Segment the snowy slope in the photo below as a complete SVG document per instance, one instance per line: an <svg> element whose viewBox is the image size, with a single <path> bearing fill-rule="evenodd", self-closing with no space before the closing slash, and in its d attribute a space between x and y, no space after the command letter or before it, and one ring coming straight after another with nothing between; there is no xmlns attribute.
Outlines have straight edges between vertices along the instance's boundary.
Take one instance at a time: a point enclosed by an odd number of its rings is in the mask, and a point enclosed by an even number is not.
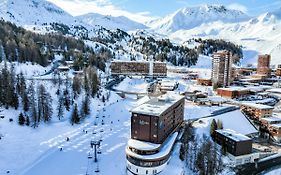
<svg viewBox="0 0 281 175"><path fill-rule="evenodd" d="M51 3L44 0L1 0L0 5L0 16L5 20L13 22L17 24L18 25L39 25L44 23L59 22L69 24L73 24L77 23L75 19L69 14L65 12L65 11Z"/></svg>
<svg viewBox="0 0 281 175"><path fill-rule="evenodd" d="M248 16L242 12L241 11L233 10L228 9L223 6L213 5L203 5L205 6L193 7L188 7L180 9L174 13L162 18L148 22L147 25L151 27L153 29L157 31L166 32L174 32L180 30L185 30L193 28L202 25L200 24L208 23L213 21L234 22L240 22L240 21L248 19Z"/></svg>
<svg viewBox="0 0 281 175"><path fill-rule="evenodd" d="M122 16L115 17L111 16L105 16L100 14L94 13L91 13L83 15L77 17L77 18L85 23L90 25L92 26L99 25L104 27L108 29L114 30L118 28L119 29L126 31L130 31L138 29L143 29L147 28L146 26L140 23L133 21L126 17Z"/></svg>

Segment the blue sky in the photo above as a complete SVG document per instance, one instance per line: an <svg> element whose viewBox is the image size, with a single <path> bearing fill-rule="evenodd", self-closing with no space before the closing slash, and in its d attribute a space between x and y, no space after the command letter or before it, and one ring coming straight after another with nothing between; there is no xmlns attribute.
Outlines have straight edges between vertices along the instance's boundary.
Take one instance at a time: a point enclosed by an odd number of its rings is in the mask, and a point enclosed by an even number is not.
<svg viewBox="0 0 281 175"><path fill-rule="evenodd" d="M180 8L185 7L196 6L204 4L222 4L229 8L236 9L243 11L250 16L255 16L268 11L272 11L281 8L281 0L47 0L59 6L71 14L75 16L80 15L87 13L93 12L98 13L105 15L119 16L121 15L126 16L137 21L143 22L151 19L164 16L173 12Z"/></svg>

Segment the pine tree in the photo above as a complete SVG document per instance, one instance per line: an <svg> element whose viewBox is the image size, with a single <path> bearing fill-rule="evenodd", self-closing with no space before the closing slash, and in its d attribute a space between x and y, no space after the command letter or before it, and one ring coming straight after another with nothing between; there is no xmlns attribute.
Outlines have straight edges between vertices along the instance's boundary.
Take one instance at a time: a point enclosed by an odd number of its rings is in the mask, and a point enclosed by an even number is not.
<svg viewBox="0 0 281 175"><path fill-rule="evenodd" d="M24 112L25 111L26 113L29 109L30 104L29 106L29 100L28 95L25 89L22 100Z"/></svg>
<svg viewBox="0 0 281 175"><path fill-rule="evenodd" d="M74 95L74 99L76 99L77 95L80 94L81 90L81 82L79 77L78 76L74 76L72 86L73 91Z"/></svg>
<svg viewBox="0 0 281 175"><path fill-rule="evenodd" d="M211 137L214 137L215 131L216 129L217 131L217 124L215 119L213 119L210 127L210 133Z"/></svg>
<svg viewBox="0 0 281 175"><path fill-rule="evenodd" d="M36 102L35 94L34 85L34 81L31 81L30 85L29 86L27 91L28 99L30 99L29 106L30 110L31 109L30 113L31 112L32 125L34 128L37 127L38 123L37 121L38 121L37 105Z"/></svg>
<svg viewBox="0 0 281 175"><path fill-rule="evenodd" d="M64 100L62 96L60 96L62 95L58 96L58 104L57 109L58 113L57 116L60 121L62 117L63 119L64 111Z"/></svg>
<svg viewBox="0 0 281 175"><path fill-rule="evenodd" d="M82 118L84 118L88 115L90 114L90 106L89 108L90 99L88 95L87 94L84 100L83 99L81 113Z"/></svg>
<svg viewBox="0 0 281 175"><path fill-rule="evenodd" d="M25 118L23 114L21 112L18 117L18 121L19 125L24 125L25 123Z"/></svg>
<svg viewBox="0 0 281 175"><path fill-rule="evenodd" d="M26 116L26 124L25 122L26 126L28 126L30 125L30 121L29 116Z"/></svg>
<svg viewBox="0 0 281 175"><path fill-rule="evenodd" d="M45 87L41 84L38 88L38 122L39 124L42 117L45 123L51 120L52 114L52 99L50 94L46 91Z"/></svg>
<svg viewBox="0 0 281 175"><path fill-rule="evenodd" d="M69 92L67 88L66 86L66 88L63 92L64 98L64 105L67 111L71 110L70 109L70 99Z"/></svg>
<svg viewBox="0 0 281 175"><path fill-rule="evenodd" d="M79 123L80 119L78 113L78 108L76 103L74 106L74 107L71 117L71 123L72 125L75 124Z"/></svg>

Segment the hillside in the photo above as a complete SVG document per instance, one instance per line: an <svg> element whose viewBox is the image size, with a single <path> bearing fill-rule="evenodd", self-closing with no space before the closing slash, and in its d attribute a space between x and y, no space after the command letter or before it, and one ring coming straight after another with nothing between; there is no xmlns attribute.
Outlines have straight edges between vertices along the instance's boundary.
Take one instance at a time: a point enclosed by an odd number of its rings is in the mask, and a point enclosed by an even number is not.
<svg viewBox="0 0 281 175"><path fill-rule="evenodd" d="M95 13L90 13L88 14L82 15L77 17L78 20L82 21L87 24L91 26L99 25L107 29L113 30L120 29L124 31L130 31L138 29L144 29L148 28L144 25L140 23L133 21L126 17L122 16L116 17L110 16L106 16Z"/></svg>
<svg viewBox="0 0 281 175"><path fill-rule="evenodd" d="M271 65L280 64L279 55L281 41L280 37L281 23L281 9L272 12L268 12L255 17L250 18L242 12L230 10L221 6L220 8L216 6L212 7L213 6L202 6L191 8L183 8L172 14L148 24L153 30L169 37L174 42L185 44L189 40L192 38L213 39L222 39L233 42L236 44L243 46L244 59L241 62L243 66L249 63L256 63L258 54L271 54L272 58Z"/></svg>

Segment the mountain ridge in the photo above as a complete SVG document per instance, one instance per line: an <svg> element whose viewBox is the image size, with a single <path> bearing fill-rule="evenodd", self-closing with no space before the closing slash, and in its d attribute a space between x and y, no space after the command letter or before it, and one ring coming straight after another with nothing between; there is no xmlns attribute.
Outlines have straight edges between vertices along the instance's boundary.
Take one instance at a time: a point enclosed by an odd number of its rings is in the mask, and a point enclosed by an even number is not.
<svg viewBox="0 0 281 175"><path fill-rule="evenodd" d="M178 10L177 11L162 18L151 21L146 24L151 27L154 30L164 32L168 32L170 33L175 32L179 30L186 30L191 29L195 27L197 27L205 23L216 21L231 22L231 23L235 22L242 21L249 19L249 18L246 14L241 11L236 10L228 9L224 6L220 5L202 5L204 6L189 7L185 7Z"/></svg>

